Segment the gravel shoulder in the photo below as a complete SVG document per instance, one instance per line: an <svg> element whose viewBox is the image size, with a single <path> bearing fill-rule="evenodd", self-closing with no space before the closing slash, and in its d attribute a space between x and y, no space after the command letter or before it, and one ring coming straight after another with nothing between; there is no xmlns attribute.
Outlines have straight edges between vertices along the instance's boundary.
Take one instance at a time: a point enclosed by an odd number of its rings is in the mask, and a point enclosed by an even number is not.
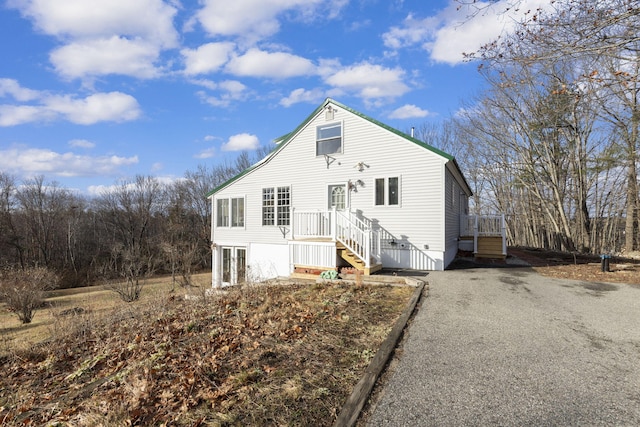
<svg viewBox="0 0 640 427"><path fill-rule="evenodd" d="M512 268L471 268L428 273L429 295L422 303L407 332L407 336L368 420L369 426L480 425L640 425L640 288L632 285L577 281L543 277L527 267Z"/></svg>

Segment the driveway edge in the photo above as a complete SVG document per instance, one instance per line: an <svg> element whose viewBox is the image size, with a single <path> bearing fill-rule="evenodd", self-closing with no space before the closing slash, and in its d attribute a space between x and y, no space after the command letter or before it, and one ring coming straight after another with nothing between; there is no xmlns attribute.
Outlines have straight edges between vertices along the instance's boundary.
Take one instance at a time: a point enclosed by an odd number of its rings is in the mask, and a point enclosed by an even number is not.
<svg viewBox="0 0 640 427"><path fill-rule="evenodd" d="M391 331L376 353L366 370L363 376L356 386L347 400L333 425L335 427L350 427L354 425L358 418L363 407L370 395L377 380L387 364L397 345L409 319L413 313L418 302L424 290L428 294L428 287L424 281L411 278L406 278L406 284L417 287L416 288L405 310L395 323Z"/></svg>

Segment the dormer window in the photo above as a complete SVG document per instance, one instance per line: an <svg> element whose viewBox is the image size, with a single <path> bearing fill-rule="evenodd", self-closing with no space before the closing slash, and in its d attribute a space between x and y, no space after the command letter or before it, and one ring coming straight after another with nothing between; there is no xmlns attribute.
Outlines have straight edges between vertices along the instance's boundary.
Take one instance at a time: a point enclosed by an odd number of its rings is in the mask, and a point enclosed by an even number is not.
<svg viewBox="0 0 640 427"><path fill-rule="evenodd" d="M316 147L316 155L319 156L327 154L342 153L342 124L341 122L317 126Z"/></svg>

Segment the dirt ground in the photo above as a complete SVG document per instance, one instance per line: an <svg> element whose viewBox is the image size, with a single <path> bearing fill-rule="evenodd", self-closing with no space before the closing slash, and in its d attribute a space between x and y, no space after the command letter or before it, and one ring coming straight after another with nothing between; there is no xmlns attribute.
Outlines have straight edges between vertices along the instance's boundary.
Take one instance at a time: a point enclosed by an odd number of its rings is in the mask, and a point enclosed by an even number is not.
<svg viewBox="0 0 640 427"><path fill-rule="evenodd" d="M599 256L546 251L533 248L512 248L508 249L509 257L515 257L528 263L536 271L544 276L593 282L627 283L633 285L640 285L640 259L618 257L614 256L609 261L609 271L602 272L602 261Z"/></svg>

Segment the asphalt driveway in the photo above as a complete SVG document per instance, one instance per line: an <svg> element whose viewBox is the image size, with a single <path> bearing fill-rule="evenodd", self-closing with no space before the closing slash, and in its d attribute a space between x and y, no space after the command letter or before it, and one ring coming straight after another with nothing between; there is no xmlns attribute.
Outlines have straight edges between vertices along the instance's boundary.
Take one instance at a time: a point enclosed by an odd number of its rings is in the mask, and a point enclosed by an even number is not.
<svg viewBox="0 0 640 427"><path fill-rule="evenodd" d="M471 268L429 273L426 278L430 288L408 330L408 336L399 350L379 399L368 421L368 426L484 426L488 425L577 426L623 426L640 425L640 287L620 284L590 283L545 278L526 268Z"/></svg>

